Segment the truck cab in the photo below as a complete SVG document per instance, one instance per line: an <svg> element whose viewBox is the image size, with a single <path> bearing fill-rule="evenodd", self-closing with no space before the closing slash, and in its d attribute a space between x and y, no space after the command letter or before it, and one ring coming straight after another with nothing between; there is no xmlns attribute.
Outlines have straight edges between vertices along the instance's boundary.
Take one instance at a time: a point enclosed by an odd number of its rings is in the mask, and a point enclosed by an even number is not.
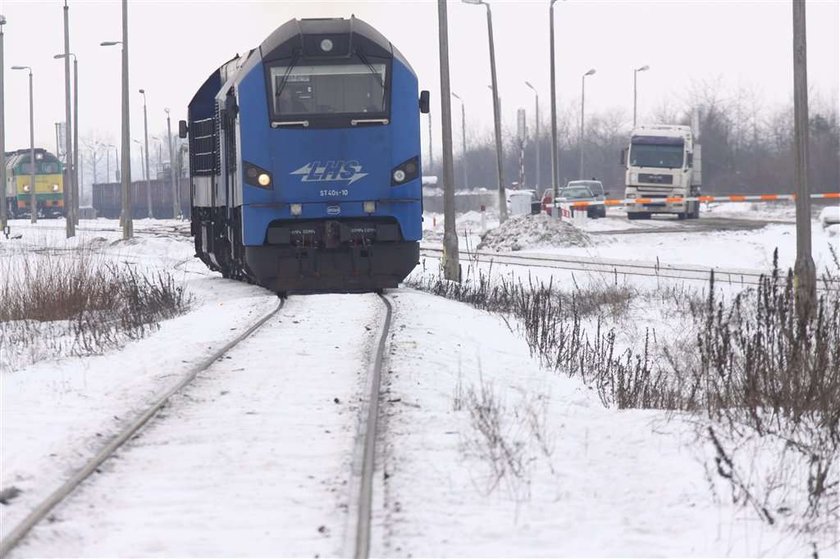
<svg viewBox="0 0 840 559"><path fill-rule="evenodd" d="M649 219L653 213L675 214L681 219L699 217L699 201L676 201L668 199L700 196L701 180L701 146L695 140L690 126L680 125L643 125L633 129L629 147L622 150L622 163L625 167L625 198L629 200L640 198L645 202L626 205L628 219Z"/></svg>

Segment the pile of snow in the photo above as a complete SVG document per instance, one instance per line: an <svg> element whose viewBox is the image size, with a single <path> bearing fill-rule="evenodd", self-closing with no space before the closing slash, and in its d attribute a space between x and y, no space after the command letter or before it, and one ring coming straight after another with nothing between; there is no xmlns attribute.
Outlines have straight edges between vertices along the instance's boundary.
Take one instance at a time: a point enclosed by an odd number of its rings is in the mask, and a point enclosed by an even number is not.
<svg viewBox="0 0 840 559"><path fill-rule="evenodd" d="M575 247L585 247L593 244L588 234L573 226L568 221L556 219L545 214L512 217L498 227L487 232L476 248L480 249L498 251L516 251L530 248L548 246Z"/></svg>

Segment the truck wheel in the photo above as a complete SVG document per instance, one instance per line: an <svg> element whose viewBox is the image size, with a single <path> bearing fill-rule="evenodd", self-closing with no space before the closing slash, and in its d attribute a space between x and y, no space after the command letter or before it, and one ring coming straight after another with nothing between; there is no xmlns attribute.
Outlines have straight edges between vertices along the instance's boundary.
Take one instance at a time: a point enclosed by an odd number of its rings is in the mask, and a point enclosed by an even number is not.
<svg viewBox="0 0 840 559"><path fill-rule="evenodd" d="M690 213L685 212L681 212L677 214L678 221L679 220L685 220L688 218L689 214Z"/></svg>

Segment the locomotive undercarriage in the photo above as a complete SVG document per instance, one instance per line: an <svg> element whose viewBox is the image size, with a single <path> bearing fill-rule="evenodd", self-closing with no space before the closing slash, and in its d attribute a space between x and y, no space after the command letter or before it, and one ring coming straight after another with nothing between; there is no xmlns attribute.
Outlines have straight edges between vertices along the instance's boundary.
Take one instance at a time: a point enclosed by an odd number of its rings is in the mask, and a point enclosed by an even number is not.
<svg viewBox="0 0 840 559"><path fill-rule="evenodd" d="M233 209L231 219L224 219L224 209L194 208L193 225L197 255L210 269L221 272L224 277L244 280L261 285L280 294L328 291L333 292L364 292L396 287L419 262L419 242L403 241L398 224L387 220L376 221L359 219L298 221L272 224L266 235L266 243L261 246L245 246L241 243L240 208Z"/></svg>

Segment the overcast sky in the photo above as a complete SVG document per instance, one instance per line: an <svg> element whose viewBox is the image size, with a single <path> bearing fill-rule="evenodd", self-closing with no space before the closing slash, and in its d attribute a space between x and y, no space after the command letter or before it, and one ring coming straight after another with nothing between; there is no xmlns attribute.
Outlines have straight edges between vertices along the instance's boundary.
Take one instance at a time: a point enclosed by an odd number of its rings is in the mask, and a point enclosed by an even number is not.
<svg viewBox="0 0 840 559"><path fill-rule="evenodd" d="M586 113L620 109L632 121L633 68L648 64L652 69L639 74L639 118L666 102L680 105L693 85L706 82L718 84L727 96L740 87L753 88L770 109L792 102L792 41L791 0L708 1L566 0L555 5L558 101L562 105L579 104L581 75L592 67L598 72L586 80ZM132 138L143 139L142 97L137 89L147 89L150 137L165 131L165 107L171 107L174 130L195 91L219 64L258 45L270 32L291 18L356 16L375 26L400 49L418 72L422 88L432 90L436 149L439 144L439 89L437 1L321 1L129 0L129 37ZM6 150L29 147L27 72L9 70L14 65L31 65L34 71L36 145L55 149L55 122L64 120L64 64L52 56L63 51L63 0L0 0L0 14L5 15ZM120 127L120 47L100 47L99 42L121 39L120 0L69 0L71 50L79 57L80 119L82 137L94 135L118 143ZM535 99L523 83L526 79L538 88L544 119L549 115L548 0L491 0L502 108L506 122L513 124L518 107L525 107L531 121ZM492 125L487 25L484 7L452 1L448 3L452 88L465 99L469 129L474 132L487 133ZM840 57L838 0L808 0L808 75L812 93L837 106ZM460 135L460 121L455 122L454 132Z"/></svg>

